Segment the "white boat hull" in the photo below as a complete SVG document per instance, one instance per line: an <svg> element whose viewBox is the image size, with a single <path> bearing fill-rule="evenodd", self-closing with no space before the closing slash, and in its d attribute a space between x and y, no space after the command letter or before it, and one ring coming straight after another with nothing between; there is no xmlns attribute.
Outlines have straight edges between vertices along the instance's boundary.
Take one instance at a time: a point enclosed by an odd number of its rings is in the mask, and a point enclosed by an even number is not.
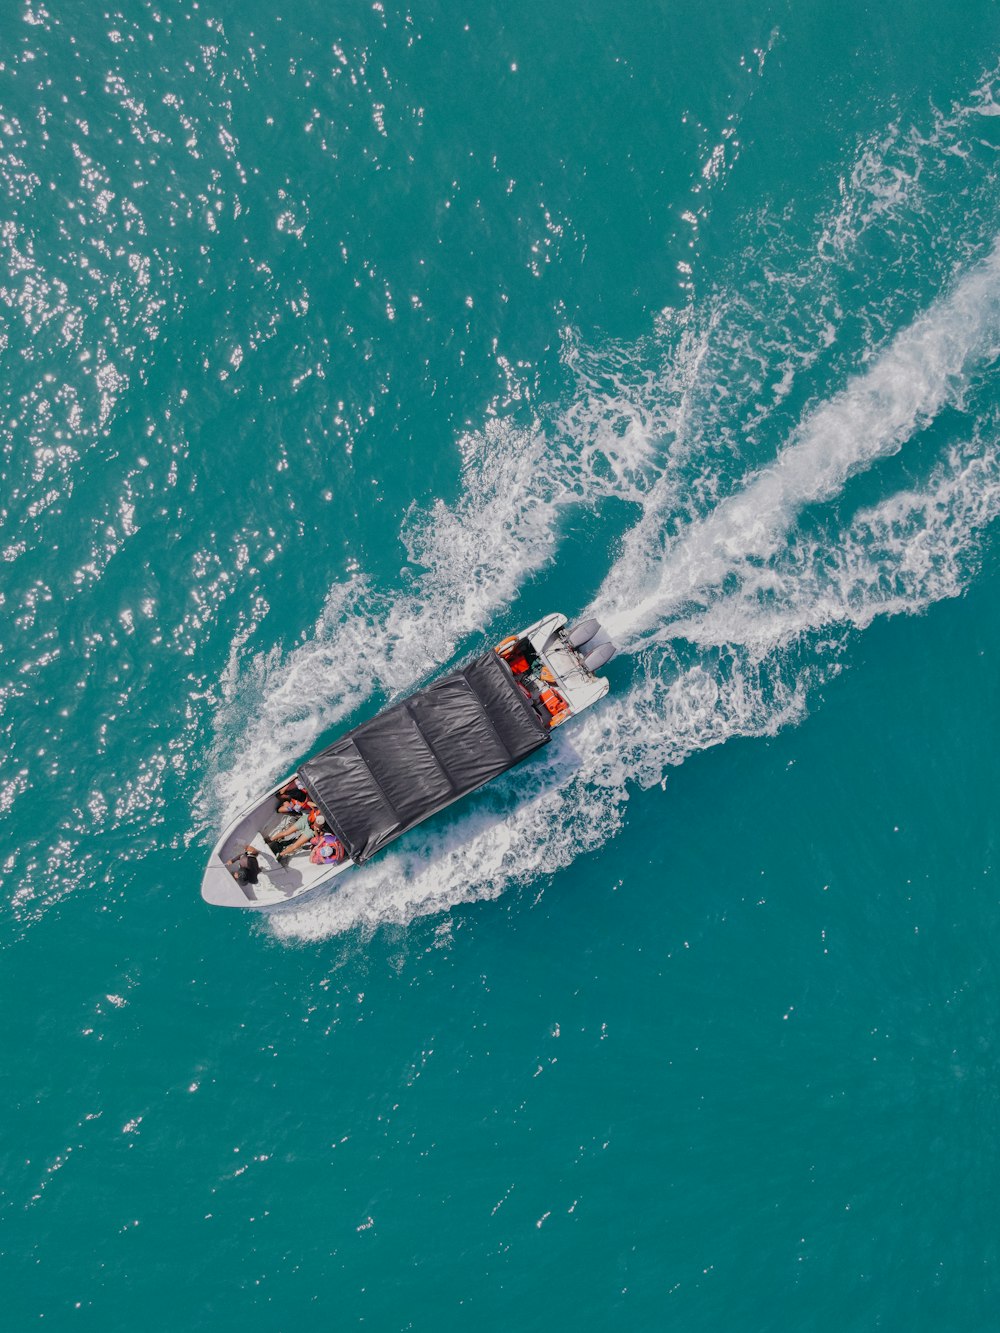
<svg viewBox="0 0 1000 1333"><path fill-rule="evenodd" d="M201 889L202 898L211 905L260 910L281 906L327 884L354 866L350 858L334 866L312 864L308 844L286 861L279 862L265 841L288 819L277 813L276 794L295 777L294 773L254 800L231 821L215 844L204 874ZM515 637L529 640L543 666L547 667L557 688L568 705L568 718L593 705L609 691L609 681L586 669L581 652L571 647L564 632L567 617L552 613ZM227 863L252 844L260 866L256 885L239 884Z"/></svg>

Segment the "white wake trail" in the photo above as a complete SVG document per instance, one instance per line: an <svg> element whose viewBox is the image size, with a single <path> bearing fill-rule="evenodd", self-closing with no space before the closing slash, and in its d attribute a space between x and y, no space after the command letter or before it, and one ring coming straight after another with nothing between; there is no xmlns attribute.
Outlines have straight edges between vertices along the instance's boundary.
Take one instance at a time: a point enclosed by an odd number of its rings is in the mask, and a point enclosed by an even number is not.
<svg viewBox="0 0 1000 1333"><path fill-rule="evenodd" d="M923 489L896 494L860 514L839 540L839 552L831 573L830 548L820 543L784 567L774 603L765 613L748 598L724 598L686 626L703 655L685 666L656 644L644 651L634 685L558 735L548 749L476 799L477 806L445 827L414 837L343 879L335 894L283 908L268 924L280 938L316 940L361 927L400 924L471 901L494 898L514 884L529 883L565 867L620 833L632 788L655 786L690 755L738 737L770 736L804 718L811 686L824 675L824 652L819 646L788 671L782 655L812 631L838 626L862 629L878 616L917 612L942 599L958 595L966 586L984 530L1000 516L1000 455L995 447L952 449Z"/></svg>
<svg viewBox="0 0 1000 1333"><path fill-rule="evenodd" d="M993 442L952 448L923 489L903 491L857 513L845 532L797 538L774 561L745 579L739 589L710 604L704 611L670 623L669 633L701 649L738 645L761 658L814 633L842 627L863 631L879 616L916 613L938 601L960 595L974 569L974 539L1000 516L1000 454Z"/></svg>
<svg viewBox="0 0 1000 1333"><path fill-rule="evenodd" d="M740 493L722 502L708 517L692 525L670 547L664 548L664 514L654 495L639 524L627 536L623 555L608 576L595 602L614 638L633 648L650 629L661 628L672 613L693 597L704 596L734 572L775 556L802 508L834 498L850 476L893 453L946 406L960 403L970 370L996 356L1000 329L1000 246L996 246L985 261L958 281L952 292L899 334L865 373L855 378L840 394L813 412L773 464L757 474Z"/></svg>
<svg viewBox="0 0 1000 1333"><path fill-rule="evenodd" d="M280 937L316 939L354 928L409 920L546 876L613 837L621 828L631 789L656 785L689 755L739 736L770 735L803 718L813 686L830 668L830 653L844 641L815 630L863 628L879 615L911 613L963 590L984 532L1000 513L1000 456L991 437L951 449L922 488L890 495L840 528L833 514L827 531L813 537L794 529L794 517L805 504L834 497L853 471L898 447L947 403L961 403L971 370L992 356L998 329L1000 253L994 253L878 356L869 371L809 418L779 461L679 538L664 569L656 537L665 524L660 483L650 487L643 516L604 586L621 590L615 626L632 634L634 684L557 736L544 755L510 773L467 812L352 873L331 896L295 905L275 915L270 926ZM625 610L629 583L655 588L633 611ZM680 656L669 641L683 632L686 652ZM689 604L683 620L669 618L681 601Z"/></svg>
<svg viewBox="0 0 1000 1333"><path fill-rule="evenodd" d="M821 237L787 273L787 236L739 284L746 301L716 293L707 305L662 317L649 340L589 348L570 345L565 362L577 375L577 393L562 415L555 442L571 461L568 468L548 450L541 471L526 482L530 495L544 478L558 477L558 495L620 496L640 506L592 608L631 652L617 668L613 696L558 735L542 754L340 882L337 892L276 912L268 925L282 939L310 939L422 917L538 881L619 833L632 792L661 783L688 755L740 736L771 735L803 718L816 685L838 667L838 650L877 616L912 613L961 592L974 572L984 533L1000 514L1000 469L994 424L980 418L971 443L951 448L923 486L889 496L845 522L834 505L798 523L803 510L838 498L849 478L891 455L950 406L962 407L1000 342L1000 245L954 281L949 291L869 358L840 392L804 415L771 466L745 472L770 414L785 421L794 379L823 359L837 360L841 276L864 271L861 235L875 227L892 238L916 212L932 227L950 190L957 151L983 108L977 102L931 134L906 138L912 171L899 175L892 143L869 153ZM900 250L916 270L941 283L942 254L966 263L983 231L972 225L929 255L924 232ZM863 315L869 338L880 342L911 307L906 293ZM460 582L447 576L433 591L434 606ZM788 278L791 293L775 310L774 283ZM540 541L557 510L538 511ZM496 572L484 584L503 590L505 574ZM465 516L456 515L459 540L467 533Z"/></svg>
<svg viewBox="0 0 1000 1333"><path fill-rule="evenodd" d="M485 632L496 614L512 605L522 584L552 559L560 513L613 494L636 498L654 467L648 434L639 421L627 435L594 431L570 447L538 426L522 430L500 420L461 440L464 488L457 502L413 511L401 536L414 574L403 592L378 592L361 571L329 590L321 615L306 641L286 655L275 649L241 666L242 642L234 643L224 683L226 698L216 718L218 767L211 784L222 822L313 747L317 736L379 693L389 697L412 688L455 653L464 640ZM231 739L235 734L242 738L234 752Z"/></svg>

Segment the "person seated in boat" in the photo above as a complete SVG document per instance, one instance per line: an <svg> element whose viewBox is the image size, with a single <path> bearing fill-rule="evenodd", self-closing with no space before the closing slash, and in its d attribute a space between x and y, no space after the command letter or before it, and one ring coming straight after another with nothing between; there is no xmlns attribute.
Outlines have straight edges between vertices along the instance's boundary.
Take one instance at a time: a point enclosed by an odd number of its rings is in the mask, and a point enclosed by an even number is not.
<svg viewBox="0 0 1000 1333"><path fill-rule="evenodd" d="M247 844L242 851L225 863L238 883L254 885L258 882L259 866L257 849L251 844Z"/></svg>
<svg viewBox="0 0 1000 1333"><path fill-rule="evenodd" d="M304 813L308 814L311 809L315 808L311 803L291 797L287 797L278 804L278 813L300 815Z"/></svg>
<svg viewBox="0 0 1000 1333"><path fill-rule="evenodd" d="M310 857L310 861L315 864L326 865L338 864L344 860L346 851L343 845L335 835L329 832L321 833L313 839L313 847Z"/></svg>
<svg viewBox="0 0 1000 1333"><path fill-rule="evenodd" d="M280 828L275 832L269 835L265 835L265 840L270 851L276 854L281 850L281 844L290 834L300 832L305 826L302 821L312 822L311 817L315 818L315 811L307 807L293 809L290 803L284 803L279 808L279 813L285 817Z"/></svg>
<svg viewBox="0 0 1000 1333"><path fill-rule="evenodd" d="M282 843L290 842L289 846L283 847L277 854L279 860L285 859L293 855L307 843L312 841L317 832L322 832L325 821L322 814L306 812L301 815L290 825L274 836L273 842Z"/></svg>
<svg viewBox="0 0 1000 1333"><path fill-rule="evenodd" d="M293 779L280 788L277 794L277 804L280 810L286 803L294 802L304 806L312 804L309 794L297 781Z"/></svg>

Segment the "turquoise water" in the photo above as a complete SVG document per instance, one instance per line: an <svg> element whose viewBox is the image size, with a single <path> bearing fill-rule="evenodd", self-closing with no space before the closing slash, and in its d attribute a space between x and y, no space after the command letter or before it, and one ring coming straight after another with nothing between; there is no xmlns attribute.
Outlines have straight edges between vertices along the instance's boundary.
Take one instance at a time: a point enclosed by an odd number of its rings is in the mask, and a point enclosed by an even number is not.
<svg viewBox="0 0 1000 1333"><path fill-rule="evenodd" d="M29 0L0 15L2 581L3 1169L0 1192L4 1325L13 1329L810 1330L992 1330L1000 1297L997 842L1000 450L1000 14L992 4L772 5L366 6L134 3L105 12L72 0ZM252 920L200 902L200 872L218 827L244 800L354 721L552 608L601 614L622 645L608 698L532 762L409 836L328 894Z"/></svg>

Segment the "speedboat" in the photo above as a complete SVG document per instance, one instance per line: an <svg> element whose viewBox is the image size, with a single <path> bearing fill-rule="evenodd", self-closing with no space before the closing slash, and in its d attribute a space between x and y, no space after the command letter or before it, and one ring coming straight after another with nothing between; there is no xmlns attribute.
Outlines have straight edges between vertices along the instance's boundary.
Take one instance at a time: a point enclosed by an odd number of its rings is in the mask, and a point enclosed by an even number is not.
<svg viewBox="0 0 1000 1333"><path fill-rule="evenodd" d="M595 618L567 628L567 617L554 612L469 663L395 703L339 738L237 814L214 845L202 882L202 897L212 905L258 909L271 908L293 900L363 863L411 828L526 759L550 741L553 730L599 701L609 691L608 679L596 673L612 659L617 649ZM282 792L292 786L308 797L307 805L336 851L337 861L319 863L314 845L307 841L290 856L276 854L275 843L293 817L278 810ZM240 857L251 851L258 861L255 883L240 871Z"/></svg>

